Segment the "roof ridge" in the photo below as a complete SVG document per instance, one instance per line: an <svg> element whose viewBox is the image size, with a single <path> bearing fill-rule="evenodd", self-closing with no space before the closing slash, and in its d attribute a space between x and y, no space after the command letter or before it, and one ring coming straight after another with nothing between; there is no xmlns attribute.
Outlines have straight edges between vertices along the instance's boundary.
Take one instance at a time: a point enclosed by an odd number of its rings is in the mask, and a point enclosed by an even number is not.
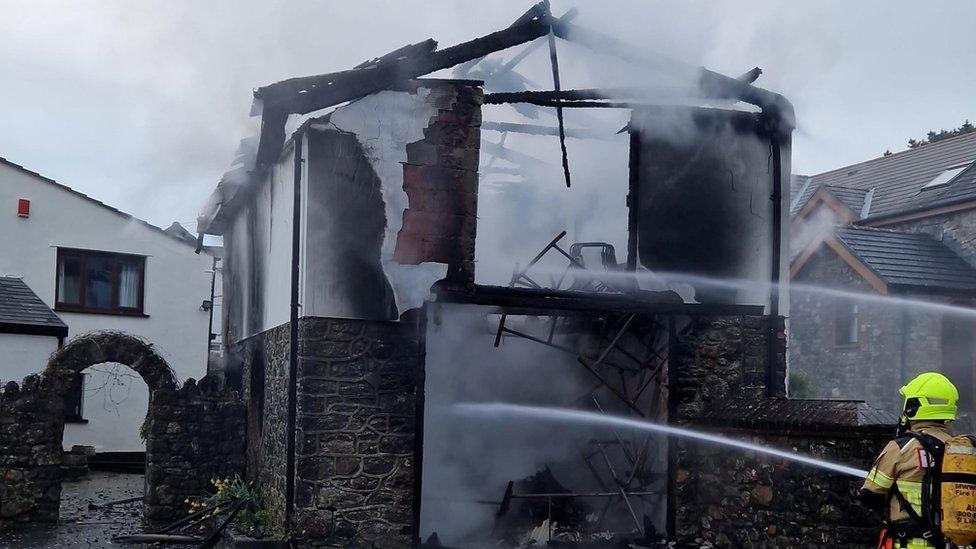
<svg viewBox="0 0 976 549"><path fill-rule="evenodd" d="M163 228L159 227L133 215L118 209L71 187L14 162L4 157L0 156L0 164L6 165L40 179L43 181L54 185L79 197L94 203L112 212L125 218L139 222L151 229L163 234L167 237L176 241L195 248L195 244L190 244L186 241L176 236L166 232Z"/></svg>
<svg viewBox="0 0 976 549"><path fill-rule="evenodd" d="M930 151L933 149L949 143L965 139L976 139L976 132L968 133L940 140L934 143L927 143L918 147L910 148L887 155L872 158L859 162L815 174L810 177L817 177L847 170L873 162L890 159L896 156L901 156L910 153L918 153L922 151Z"/></svg>

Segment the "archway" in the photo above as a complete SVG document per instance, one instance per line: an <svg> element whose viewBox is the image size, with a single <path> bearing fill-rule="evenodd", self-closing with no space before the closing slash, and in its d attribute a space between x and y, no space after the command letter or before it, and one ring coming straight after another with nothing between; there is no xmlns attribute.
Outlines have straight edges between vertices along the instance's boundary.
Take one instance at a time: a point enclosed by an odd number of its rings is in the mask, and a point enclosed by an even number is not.
<svg viewBox="0 0 976 549"><path fill-rule="evenodd" d="M129 367L141 376L152 393L161 389L175 390L177 388L175 375L167 363L153 348L151 344L135 336L120 332L105 331L89 333L76 337L51 356L43 375L53 380L60 393L69 387L73 377L93 365L109 362L119 363Z"/></svg>
<svg viewBox="0 0 976 549"><path fill-rule="evenodd" d="M160 429L152 429L154 401L173 401L178 389L175 374L165 360L157 353L152 344L138 337L123 332L101 331L88 333L75 338L51 356L43 374L56 394L50 400L58 406L67 406L66 412L71 412L71 404L64 405L65 396L71 391L82 388L72 382L83 372L96 370L95 366L107 363L118 365L112 367L132 370L146 384L144 389L133 388L143 394L123 410L116 423L103 423L114 415L101 410L101 424L86 435L105 444L105 437L119 436L113 429L127 432L135 427L141 417L145 417L140 433L145 445L140 461L145 465L138 477L117 470L113 473L97 473L108 479L115 490L132 490L141 483L146 514L159 503L159 486L163 481L160 475L148 475L150 467L160 456L149 451L150 446L165 447L166 443L159 444L167 436ZM64 424L66 414L61 414L60 436L56 442L60 445L70 445L73 438L75 443L90 444L89 439L79 440L79 433L74 431L70 437ZM132 455L117 452L108 454L110 461L119 460L121 455L124 463L132 459ZM61 485L62 489L75 490L84 489L85 484ZM62 497L61 513L72 512L64 508ZM61 483L71 479L62 475ZM89 428L88 424L74 427ZM136 379L130 372L126 377ZM127 450L136 450L130 446ZM116 403L116 410L121 402Z"/></svg>

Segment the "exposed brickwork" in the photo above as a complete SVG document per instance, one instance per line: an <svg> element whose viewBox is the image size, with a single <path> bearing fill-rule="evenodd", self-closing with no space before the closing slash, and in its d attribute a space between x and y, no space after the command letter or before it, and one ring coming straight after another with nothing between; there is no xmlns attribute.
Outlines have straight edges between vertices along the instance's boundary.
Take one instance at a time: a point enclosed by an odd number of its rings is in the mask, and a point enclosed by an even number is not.
<svg viewBox="0 0 976 549"><path fill-rule="evenodd" d="M425 100L439 111L424 132L425 139L406 145L407 161L403 167L403 187L408 196L409 206L403 213L403 224L397 239L395 259L403 264L416 264L426 261L446 263L452 266L454 272L473 282L475 240L477 220L477 202L482 90L471 84L454 81L424 81L424 86L431 86Z"/></svg>
<svg viewBox="0 0 976 549"><path fill-rule="evenodd" d="M418 337L416 321L386 322L345 319L303 318L300 323L300 346L297 467L296 476L296 523L299 528L315 533L322 542L393 547L410 545L413 503L415 400L418 370Z"/></svg>

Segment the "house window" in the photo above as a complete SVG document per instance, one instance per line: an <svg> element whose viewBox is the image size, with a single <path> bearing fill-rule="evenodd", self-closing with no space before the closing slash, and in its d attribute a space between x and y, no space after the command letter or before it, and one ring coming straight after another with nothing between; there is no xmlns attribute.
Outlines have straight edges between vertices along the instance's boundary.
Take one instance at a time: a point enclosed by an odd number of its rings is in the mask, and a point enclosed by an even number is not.
<svg viewBox="0 0 976 549"><path fill-rule="evenodd" d="M59 248L57 260L56 311L132 315L143 315L145 260L144 256Z"/></svg>
<svg viewBox="0 0 976 549"><path fill-rule="evenodd" d="M66 422L76 423L85 422L83 418L83 402L84 374L78 373L72 378L70 386L64 397L64 413Z"/></svg>
<svg viewBox="0 0 976 549"><path fill-rule="evenodd" d="M859 321L858 317L859 309L858 304L854 303L839 303L836 308L835 317L835 344L841 346L855 345L858 341L859 329Z"/></svg>

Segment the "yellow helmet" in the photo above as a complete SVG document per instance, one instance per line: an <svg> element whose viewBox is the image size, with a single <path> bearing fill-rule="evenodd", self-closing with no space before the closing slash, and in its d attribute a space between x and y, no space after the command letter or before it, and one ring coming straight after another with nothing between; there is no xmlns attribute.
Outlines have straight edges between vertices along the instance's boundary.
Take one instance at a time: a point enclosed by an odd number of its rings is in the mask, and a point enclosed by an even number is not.
<svg viewBox="0 0 976 549"><path fill-rule="evenodd" d="M955 420L957 416L957 403L959 395L958 390L949 379L940 373L932 372L926 372L915 377L898 391L905 397L903 408L905 418L912 421L927 420Z"/></svg>

